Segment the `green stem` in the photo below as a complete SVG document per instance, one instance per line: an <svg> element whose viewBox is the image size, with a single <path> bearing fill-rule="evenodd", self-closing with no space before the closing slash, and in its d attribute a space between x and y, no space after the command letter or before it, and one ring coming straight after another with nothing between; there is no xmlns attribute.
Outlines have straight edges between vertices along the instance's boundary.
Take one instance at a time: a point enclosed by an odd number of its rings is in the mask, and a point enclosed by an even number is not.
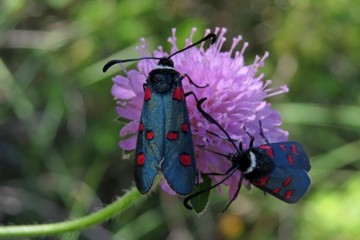
<svg viewBox="0 0 360 240"><path fill-rule="evenodd" d="M0 227L0 238L7 237L36 236L56 235L58 234L67 232L72 231L84 229L89 227L100 223L122 212L139 201L145 198L139 198L142 196L135 187L132 189L123 196L114 202L108 205L104 208L96 212L84 217L78 219L55 223L30 225L6 226Z"/></svg>

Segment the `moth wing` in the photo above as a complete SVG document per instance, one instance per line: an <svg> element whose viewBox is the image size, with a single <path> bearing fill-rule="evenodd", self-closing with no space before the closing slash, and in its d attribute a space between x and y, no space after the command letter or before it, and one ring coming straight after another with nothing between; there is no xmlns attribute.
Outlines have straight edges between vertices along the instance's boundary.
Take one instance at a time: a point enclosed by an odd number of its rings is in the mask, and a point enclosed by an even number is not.
<svg viewBox="0 0 360 240"><path fill-rule="evenodd" d="M273 149L275 161L276 161L277 165L287 166L291 165L295 167L295 168L299 168L305 170L307 173L311 168L309 158L303 148L299 143L295 142L280 142L282 143L277 143L267 144Z"/></svg>
<svg viewBox="0 0 360 240"><path fill-rule="evenodd" d="M174 85L172 91L164 95L165 123L165 146L164 159L161 165L161 170L169 186L179 195L186 195L192 192L195 183L196 169L195 156L193 146L192 136L186 102L181 82Z"/></svg>
<svg viewBox="0 0 360 240"><path fill-rule="evenodd" d="M304 196L309 189L311 182L310 178L307 172L300 168L288 167L280 166L276 166L273 170L269 175L261 177L260 179L252 179L250 182L257 187L265 192L270 194L283 201L289 203L294 203Z"/></svg>
<svg viewBox="0 0 360 240"><path fill-rule="evenodd" d="M310 186L311 182L308 172L311 168L309 158L300 144L296 142L281 142L279 143L273 143L262 145L257 147L260 156L262 156L261 161L272 162L273 168L268 174L257 179L249 179L251 183L265 192L270 194L288 203L295 203L307 192Z"/></svg>
<svg viewBox="0 0 360 240"><path fill-rule="evenodd" d="M134 173L136 185L140 193L145 194L151 189L155 178L159 170L159 165L164 153L164 142L163 138L164 126L164 106L161 95L150 86L145 86L145 97L139 127L135 156Z"/></svg>

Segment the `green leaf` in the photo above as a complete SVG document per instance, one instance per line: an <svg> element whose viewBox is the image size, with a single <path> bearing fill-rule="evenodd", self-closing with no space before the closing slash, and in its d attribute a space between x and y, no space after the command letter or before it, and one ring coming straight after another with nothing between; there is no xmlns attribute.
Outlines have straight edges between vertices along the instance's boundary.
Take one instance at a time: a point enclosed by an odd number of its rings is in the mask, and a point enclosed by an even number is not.
<svg viewBox="0 0 360 240"><path fill-rule="evenodd" d="M195 212L198 214L202 213L206 208L208 204L209 199L211 190L209 190L195 197L190 200L192 206ZM207 176L203 176L203 182L195 185L193 193L197 193L197 192L205 190L211 187L211 179Z"/></svg>

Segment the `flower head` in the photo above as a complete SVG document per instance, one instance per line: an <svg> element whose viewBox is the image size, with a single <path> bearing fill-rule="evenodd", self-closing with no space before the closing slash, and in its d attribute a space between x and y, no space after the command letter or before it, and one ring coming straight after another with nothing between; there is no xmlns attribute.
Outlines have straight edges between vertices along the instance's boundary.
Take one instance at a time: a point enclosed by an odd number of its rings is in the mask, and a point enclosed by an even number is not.
<svg viewBox="0 0 360 240"><path fill-rule="evenodd" d="M204 97L208 98L201 107L208 113L225 129L232 138L242 142L246 150L250 139L244 131L243 126L255 137L255 145L263 144L262 139L259 135L260 131L259 120L261 120L264 133L270 142L277 141L286 141L288 133L280 128L281 120L279 113L271 108L271 104L265 100L269 97L289 91L286 86L270 88L271 80L263 81L264 74L259 74L258 69L264 64L264 60L269 56L267 52L261 57L256 56L252 64L246 65L244 61L244 53L249 43L244 43L239 51L235 50L241 40L241 36L234 38L230 51L222 51L222 46L226 40L225 36L226 28L217 28L214 33L218 35L218 42L205 49L203 44L198 48L193 48L171 57L179 74L187 73L197 85L208 85L208 87L199 89L191 85L187 81L183 81L184 92L192 91L199 99ZM136 146L137 131L142 108L144 92L142 87L145 82L149 72L154 68L157 62L156 60L143 60L138 63L138 69L125 71L126 76L116 76L113 80L112 94L117 100L117 112L119 116L130 121L120 130L120 136L133 135L119 142L120 147L126 150L133 150ZM207 150L212 150L226 154L235 152L235 148L219 136L225 136L216 126L208 122L197 109L195 100L191 96L187 98L187 106L192 130L196 159L197 168L202 172L214 172L223 173L230 168L231 164L228 160ZM230 187L229 194L231 199L237 188L241 173L238 171L223 183ZM141 44L137 49L141 56L151 56L150 52L147 47L145 39L141 39ZM172 47L171 53L178 51L176 40L176 32L174 28L169 41ZM158 57L168 56L160 46L152 55ZM190 45L196 29L194 28L186 41L186 45ZM224 176L209 176L216 182L221 180ZM166 184L162 184L164 190L171 192ZM206 131L217 133L219 137L211 134ZM205 35L211 32L206 30Z"/></svg>

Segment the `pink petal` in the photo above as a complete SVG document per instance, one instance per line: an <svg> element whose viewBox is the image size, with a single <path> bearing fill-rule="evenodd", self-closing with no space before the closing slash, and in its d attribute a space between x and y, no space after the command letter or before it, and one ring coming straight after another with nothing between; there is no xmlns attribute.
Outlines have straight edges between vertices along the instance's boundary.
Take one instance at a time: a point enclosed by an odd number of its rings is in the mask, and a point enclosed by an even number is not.
<svg viewBox="0 0 360 240"><path fill-rule="evenodd" d="M125 136L129 134L133 134L137 132L138 131L139 123L134 121L133 121L131 122L130 122L125 125L124 126L120 131L120 136Z"/></svg>
<svg viewBox="0 0 360 240"><path fill-rule="evenodd" d="M123 149L129 151L135 149L136 145L137 137L135 134L134 136L130 137L125 140L123 140L119 142L119 146Z"/></svg>
<svg viewBox="0 0 360 240"><path fill-rule="evenodd" d="M132 109L127 107L126 108L122 107L116 107L117 114L126 119L132 120L136 120L140 119L140 111L136 111L136 109Z"/></svg>
<svg viewBox="0 0 360 240"><path fill-rule="evenodd" d="M146 79L146 77L142 74L140 72L133 70L129 70L131 71L128 71L127 75L129 79L130 85L132 89L137 95L143 93L143 84L145 83Z"/></svg>
<svg viewBox="0 0 360 240"><path fill-rule="evenodd" d="M238 188L238 186L240 179L239 174L235 175L234 173L234 175L231 179L231 183L229 185L229 199L232 199L235 195Z"/></svg>
<svg viewBox="0 0 360 240"><path fill-rule="evenodd" d="M111 92L114 97L120 99L125 99L127 100L135 97L136 95L134 91L130 89L131 90L123 88L116 84L112 86Z"/></svg>
<svg viewBox="0 0 360 240"><path fill-rule="evenodd" d="M177 193L173 190L171 188L165 179L164 178L161 182L161 188L170 195L175 196L176 194Z"/></svg>

